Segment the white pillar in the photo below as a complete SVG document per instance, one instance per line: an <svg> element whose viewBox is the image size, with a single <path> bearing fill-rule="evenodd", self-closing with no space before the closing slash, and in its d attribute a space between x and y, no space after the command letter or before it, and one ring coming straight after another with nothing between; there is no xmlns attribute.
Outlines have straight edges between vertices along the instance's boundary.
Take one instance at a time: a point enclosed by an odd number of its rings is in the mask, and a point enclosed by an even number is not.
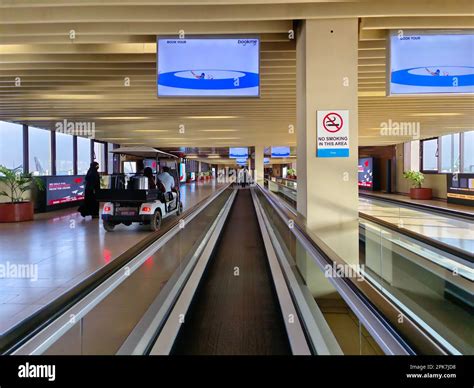
<svg viewBox="0 0 474 388"><path fill-rule="evenodd" d="M256 183L259 183L263 185L264 175L264 146L255 146L255 179Z"/></svg>
<svg viewBox="0 0 474 388"><path fill-rule="evenodd" d="M302 21L297 36L297 137L298 182L297 201L298 211L306 217L309 228L346 262L358 264L358 197L357 174L358 146L358 103L357 88L358 42L358 18L346 18L344 19L320 19ZM349 157L316 158L317 110L349 110Z"/></svg>

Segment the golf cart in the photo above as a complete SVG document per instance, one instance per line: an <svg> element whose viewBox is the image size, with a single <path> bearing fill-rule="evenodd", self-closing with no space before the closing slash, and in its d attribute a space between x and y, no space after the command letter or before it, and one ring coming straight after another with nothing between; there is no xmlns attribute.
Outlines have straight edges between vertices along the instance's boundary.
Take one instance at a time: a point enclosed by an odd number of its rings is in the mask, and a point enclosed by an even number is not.
<svg viewBox="0 0 474 388"><path fill-rule="evenodd" d="M123 224L128 226L135 222L148 226L151 231L159 230L163 218L181 214L183 207L180 197L178 173L178 157L151 147L123 147L112 150L111 152L140 160L141 158L151 163L155 169L153 173L157 186L156 190L149 188L149 182L146 176L136 174L130 177L123 174L109 176L108 188L99 190L97 196L98 201L105 202L101 215L104 229L109 232L113 231L116 225ZM164 192L159 189L160 184L156 174L165 167L169 167L175 182L173 190L169 192Z"/></svg>

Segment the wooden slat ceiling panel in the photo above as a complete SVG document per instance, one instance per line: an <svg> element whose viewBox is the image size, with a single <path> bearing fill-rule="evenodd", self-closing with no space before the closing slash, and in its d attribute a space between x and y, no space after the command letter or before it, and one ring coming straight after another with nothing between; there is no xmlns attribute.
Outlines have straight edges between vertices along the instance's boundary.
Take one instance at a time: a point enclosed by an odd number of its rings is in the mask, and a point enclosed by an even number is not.
<svg viewBox="0 0 474 388"><path fill-rule="evenodd" d="M389 120L420 122L422 138L462 130L474 129L473 96L386 97L386 38L388 29L435 28L474 28L472 2L463 0L332 1L288 0L187 0L178 2L163 0L0 0L0 119L26 123L35 126L52 129L57 121L66 120L93 121L96 125L97 138L124 144L152 144L163 147L249 145L296 145L296 134L289 133L288 125L296 125L296 61L295 42L287 37L296 19L312 18L360 17L358 74L359 78L359 145L395 144L405 139L380 136L380 124ZM156 35L176 35L181 29L187 34L228 34L257 35L261 36L261 97L257 99L158 99L156 95ZM77 38L71 42L68 34L73 29ZM185 134L179 133L179 124L185 125ZM21 87L15 85L16 76L21 78ZM125 77L130 78L130 86L124 86Z"/></svg>

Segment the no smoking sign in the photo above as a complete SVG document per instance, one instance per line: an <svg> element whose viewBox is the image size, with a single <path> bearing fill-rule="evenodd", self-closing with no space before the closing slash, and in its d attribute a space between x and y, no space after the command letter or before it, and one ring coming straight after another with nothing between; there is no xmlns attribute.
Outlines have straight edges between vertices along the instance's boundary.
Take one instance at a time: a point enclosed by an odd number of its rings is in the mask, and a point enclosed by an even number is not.
<svg viewBox="0 0 474 388"><path fill-rule="evenodd" d="M317 157L349 157L349 110L329 110L327 111L317 111Z"/></svg>

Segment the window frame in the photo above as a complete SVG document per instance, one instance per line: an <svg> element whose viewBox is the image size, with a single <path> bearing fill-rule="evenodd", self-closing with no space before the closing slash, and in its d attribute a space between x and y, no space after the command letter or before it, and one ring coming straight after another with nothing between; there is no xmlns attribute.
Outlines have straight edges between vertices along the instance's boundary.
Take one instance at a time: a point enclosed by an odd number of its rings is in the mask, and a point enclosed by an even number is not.
<svg viewBox="0 0 474 388"><path fill-rule="evenodd" d="M430 137L432 138L421 139L420 142L420 171L424 174L439 174L440 168L440 144L439 137ZM432 141L430 140L436 140L437 144L437 165L436 170L425 170L424 167L423 159L424 151L424 142L428 141Z"/></svg>

